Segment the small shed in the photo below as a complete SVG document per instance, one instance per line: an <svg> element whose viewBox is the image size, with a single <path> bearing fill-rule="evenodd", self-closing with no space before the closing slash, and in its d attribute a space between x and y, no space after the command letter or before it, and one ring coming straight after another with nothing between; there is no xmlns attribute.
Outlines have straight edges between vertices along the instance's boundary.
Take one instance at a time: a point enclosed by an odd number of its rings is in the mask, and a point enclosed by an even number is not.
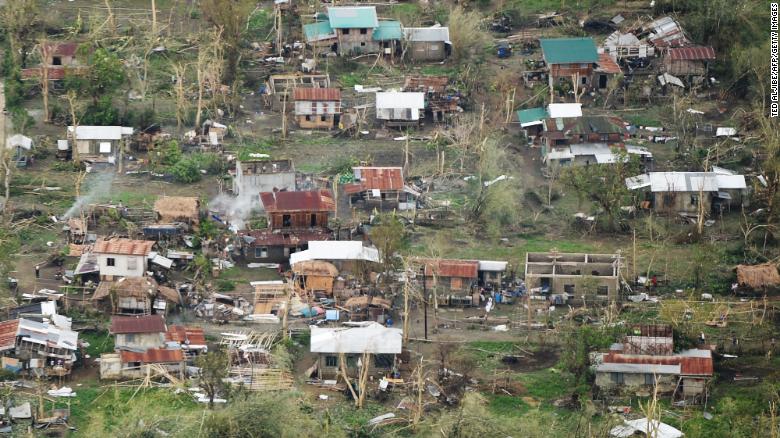
<svg viewBox="0 0 780 438"><path fill-rule="evenodd" d="M756 290L777 287L780 283L780 275L774 263L765 263L757 265L739 265L736 267L737 279L737 283L741 286L747 287Z"/></svg>
<svg viewBox="0 0 780 438"><path fill-rule="evenodd" d="M706 76L709 63L717 58L713 47L697 46L689 46L691 47L670 48L667 52L663 62L665 72L677 76Z"/></svg>
<svg viewBox="0 0 780 438"><path fill-rule="evenodd" d="M406 52L411 60L416 61L433 61L437 62L445 60L451 54L452 46L450 39L448 27L435 26L424 28L404 28L403 33L408 46Z"/></svg>
<svg viewBox="0 0 780 438"><path fill-rule="evenodd" d="M418 125L425 107L425 94L418 92L376 92L376 117L387 126L396 127L411 126Z"/></svg>
<svg viewBox="0 0 780 438"><path fill-rule="evenodd" d="M16 164L17 167L26 167L28 162L28 154L31 150L33 146L33 142L32 139L21 134L16 134L6 139L6 149L14 153L12 159Z"/></svg>

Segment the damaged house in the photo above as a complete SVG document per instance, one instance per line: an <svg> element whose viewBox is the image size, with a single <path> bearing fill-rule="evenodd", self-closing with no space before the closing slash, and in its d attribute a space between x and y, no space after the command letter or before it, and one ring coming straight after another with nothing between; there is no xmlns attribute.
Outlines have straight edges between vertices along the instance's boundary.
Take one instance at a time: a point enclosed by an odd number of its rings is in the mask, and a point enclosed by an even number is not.
<svg viewBox="0 0 780 438"><path fill-rule="evenodd" d="M100 239L94 244L92 252L96 257L101 279L112 281L115 277L142 277L146 275L147 269L147 260L155 243L154 241L137 240L122 238L112 238L110 239Z"/></svg>
<svg viewBox="0 0 780 438"><path fill-rule="evenodd" d="M330 79L328 74L308 74L294 73L292 74L281 74L271 75L268 80L266 86L261 89L261 93L265 98L265 105L275 111L292 110L292 98L293 90L300 88L330 88Z"/></svg>
<svg viewBox="0 0 780 438"><path fill-rule="evenodd" d="M68 126L67 131L67 147L70 149L75 135L75 142L80 158L84 161L114 164L118 158L120 148L128 146L123 144L128 142L134 131L133 127L111 126L76 126L74 135L74 126Z"/></svg>
<svg viewBox="0 0 780 438"><path fill-rule="evenodd" d="M611 164L617 162L622 156L617 152L619 148L612 148L605 143L584 143L582 144L573 144L566 147L562 147L556 148L546 154L543 160L548 169L556 166L560 167L597 164ZM652 164L652 153L647 149L642 147L626 145L625 150L627 155L623 159L628 160L632 156L636 156L643 165L648 166Z"/></svg>
<svg viewBox="0 0 780 438"><path fill-rule="evenodd" d="M166 338L168 329L162 316L158 315L129 317L117 316L112 317L109 333L115 336L115 353L105 353L101 355L100 368L101 379L114 379L143 377L150 373L152 367L171 374L177 374L181 379L183 375L185 364L185 354L180 344L174 342L170 345L166 345ZM153 374L159 374L156 370Z"/></svg>
<svg viewBox="0 0 780 438"><path fill-rule="evenodd" d="M200 222L201 203L199 198L195 197L171 196L163 196L156 200L153 207L157 224L150 227L144 227L144 235L154 235L161 237L170 233L177 234L182 230L187 230L196 229Z"/></svg>
<svg viewBox="0 0 780 438"><path fill-rule="evenodd" d="M115 281L102 279L91 298L95 303L110 306L111 313L118 315L150 315L153 311L162 314L166 313L170 305L176 306L181 304L181 296L177 290L164 286L158 285L153 277L122 277Z"/></svg>
<svg viewBox="0 0 780 438"><path fill-rule="evenodd" d="M341 112L341 91L337 88L296 88L293 93L293 97L295 105L295 116L299 127L303 129L331 129L338 123Z"/></svg>
<svg viewBox="0 0 780 438"><path fill-rule="evenodd" d="M311 242L306 250L295 253L290 256L290 264L293 266L300 263L312 260L326 261L332 264L342 273L350 273L357 276L364 272L373 270L380 262L379 251L374 247L366 246L360 241L332 241L319 241Z"/></svg>
<svg viewBox="0 0 780 438"><path fill-rule="evenodd" d="M360 366L369 366L369 376L382 377L387 376L397 369L398 361L397 357L402 351L402 330L397 328L388 328L378 323L371 322L361 326L354 327L323 328L316 326L310 326L310 352L317 354L316 371L318 378L335 378L340 375L340 355L344 355L346 370L348 374L352 376L356 374ZM364 353L370 354L369 360L367 364L362 363Z"/></svg>
<svg viewBox="0 0 780 438"><path fill-rule="evenodd" d="M411 61L426 62L440 62L449 57L452 51L452 44L450 40L448 27L435 26L423 28L422 27L408 28L404 28L403 32L405 44L405 52Z"/></svg>
<svg viewBox="0 0 780 438"><path fill-rule="evenodd" d="M655 48L650 44L640 40L634 33L623 33L619 31L615 31L607 37L603 44L604 52L616 62L620 63L621 61L628 60L651 58L655 56Z"/></svg>
<svg viewBox="0 0 780 438"><path fill-rule="evenodd" d="M375 105L376 111L376 119L381 123L388 127L397 127L418 126L424 115L425 105L425 94L418 92L399 92L377 92Z"/></svg>
<svg viewBox="0 0 780 438"><path fill-rule="evenodd" d="M713 47L693 46L688 47L670 48L665 51L663 61L663 71L668 74L679 77L707 77L709 67L709 63L716 59L716 55Z"/></svg>
<svg viewBox="0 0 780 438"><path fill-rule="evenodd" d="M242 241L243 255L248 262L286 263L291 254L307 248L309 241L328 240L331 234L328 225L330 214L336 210L331 190L321 189L319 190L290 192L280 191L260 192L260 199L265 211L268 225L266 229L240 231L239 236Z"/></svg>
<svg viewBox="0 0 780 438"><path fill-rule="evenodd" d="M540 135L542 158L552 151L569 149L569 145L602 143L610 147L624 148L624 143L629 135L624 123L620 118L604 116L583 116L581 117L563 117L555 118L551 117L544 120L543 130Z"/></svg>
<svg viewBox="0 0 780 438"><path fill-rule="evenodd" d="M15 372L24 371L32 376L64 376L70 374L73 365L76 360L76 352L78 348L78 333L70 329L69 320L65 319L65 324L55 325L57 319L37 321L25 318L21 318L0 322L0 354L2 354L2 368Z"/></svg>
<svg viewBox="0 0 780 438"><path fill-rule="evenodd" d="M461 94L456 91L452 91L448 90L449 80L448 76L406 76L402 91L407 92L421 92L425 94L424 100L426 117L429 115L434 122L443 122L448 115L455 113L462 112L461 103Z"/></svg>
<svg viewBox="0 0 780 438"><path fill-rule="evenodd" d="M332 264L328 262L319 260L308 260L291 264L291 269L294 276L294 284L299 296L315 298L316 297L332 297L334 290L334 283L339 274L338 269Z"/></svg>
<svg viewBox="0 0 780 438"><path fill-rule="evenodd" d="M235 195L242 196L246 194L255 194L261 192L270 192L274 190L285 191L292 191L296 190L296 172L292 160L286 159L275 160L267 159L258 159L254 160L237 161L233 181L232 190Z"/></svg>
<svg viewBox="0 0 780 438"><path fill-rule="evenodd" d="M79 64L76 55L78 48L78 43L72 42L50 42L43 45L40 51L44 59L40 59L40 65L36 67L25 68L21 70L21 76L23 80L32 79L40 79L44 74L44 67L47 71L48 81L60 81L64 79L67 71L78 71L84 67Z"/></svg>
<svg viewBox="0 0 780 438"><path fill-rule="evenodd" d="M713 363L711 351L706 349L688 349L675 353L671 326L635 326L633 335L627 336L622 343L613 344L607 353L596 354L594 370L596 386L603 391L620 393L630 391L634 392L646 388L657 388L659 393L664 394L672 393L672 397L696 402L702 401L706 394L706 385L713 375Z"/></svg>
<svg viewBox="0 0 780 438"><path fill-rule="evenodd" d="M416 209L416 200L421 195L418 191L405 184L402 167L352 167L355 182L343 185L344 193L348 196L350 206L358 206L368 209L388 210L386 209L411 210Z"/></svg>
<svg viewBox="0 0 780 438"><path fill-rule="evenodd" d="M620 283L621 270L623 269L621 254L560 253L554 251L547 253L527 252L525 266L525 282L531 293L535 293L546 297L555 304L564 304L573 298L579 299L583 296L612 301L617 299Z"/></svg>
<svg viewBox="0 0 780 438"><path fill-rule="evenodd" d="M744 202L747 188L745 177L724 170L717 172L651 172L626 179L626 185L630 190L641 191L639 203L640 207L653 210L660 213L673 213L696 214L700 211L707 213L723 208L728 208L734 203L740 203Z"/></svg>
<svg viewBox="0 0 780 438"><path fill-rule="evenodd" d="M550 89L554 87L558 82L571 81L579 89L591 88L591 84L593 80L593 74L599 60L599 56L593 38L569 38L539 39L544 59L547 66Z"/></svg>

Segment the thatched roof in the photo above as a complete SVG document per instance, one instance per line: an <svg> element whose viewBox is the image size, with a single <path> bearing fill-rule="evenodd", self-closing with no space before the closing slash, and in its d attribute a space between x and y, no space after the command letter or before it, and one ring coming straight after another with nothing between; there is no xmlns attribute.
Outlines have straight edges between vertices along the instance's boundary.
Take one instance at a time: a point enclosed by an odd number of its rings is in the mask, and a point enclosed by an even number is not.
<svg viewBox="0 0 780 438"><path fill-rule="evenodd" d="M179 292L175 289L169 287L163 286L158 286L157 290L159 295L166 300L173 303L180 304L181 302L181 296Z"/></svg>
<svg viewBox="0 0 780 438"><path fill-rule="evenodd" d="M157 283L153 278L147 277L125 277L115 281L110 281L104 280L100 282L91 300L101 300L109 296L112 291L116 293L118 297L152 297L157 293L158 287Z"/></svg>
<svg viewBox="0 0 780 438"><path fill-rule="evenodd" d="M369 306L382 307L386 309L391 309L391 302L388 300L380 297L372 296L367 296L363 296L353 297L346 300L344 307L348 308L364 307Z"/></svg>
<svg viewBox="0 0 780 438"><path fill-rule="evenodd" d="M339 270L332 264L326 261L314 260L309 260L294 264L292 267L293 273L300 275L315 276L332 277L334 278L338 276Z"/></svg>
<svg viewBox="0 0 780 438"><path fill-rule="evenodd" d="M160 220L164 222L183 220L198 221L199 217L200 203L198 197L192 197L164 196L156 200L154 206L154 210Z"/></svg>
<svg viewBox="0 0 780 438"><path fill-rule="evenodd" d="M780 276L776 267L772 262L758 265L739 265L736 267L737 275L737 280L740 285L747 286L754 289L758 289L768 287L772 287L780 285Z"/></svg>

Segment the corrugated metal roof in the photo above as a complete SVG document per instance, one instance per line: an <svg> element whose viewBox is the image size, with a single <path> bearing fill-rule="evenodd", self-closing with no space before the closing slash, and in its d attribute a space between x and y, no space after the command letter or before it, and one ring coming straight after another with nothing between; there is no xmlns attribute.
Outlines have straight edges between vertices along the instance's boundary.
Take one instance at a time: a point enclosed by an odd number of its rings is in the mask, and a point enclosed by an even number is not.
<svg viewBox="0 0 780 438"><path fill-rule="evenodd" d="M411 108L424 109L424 93L416 92L376 92L376 109L404 109Z"/></svg>
<svg viewBox="0 0 780 438"><path fill-rule="evenodd" d="M591 37L584 38L569 38L539 39L543 54L544 59L547 64L593 63L596 63L599 59L595 43Z"/></svg>
<svg viewBox="0 0 780 438"><path fill-rule="evenodd" d="M154 241L148 241L119 238L112 239L100 239L94 244L93 253L104 254L137 255L147 256L150 252L155 243Z"/></svg>
<svg viewBox="0 0 780 438"><path fill-rule="evenodd" d="M330 232L322 230L299 230L295 229L275 230L264 229L262 230L249 230L239 232L239 236L241 236L250 247L267 246L298 246L307 242L310 244L316 241L327 241L331 236ZM299 251L294 254L299 254Z"/></svg>
<svg viewBox="0 0 780 438"><path fill-rule="evenodd" d="M541 107L519 110L517 112L518 119L522 127L530 126L542 123L544 119L548 117L547 111L542 107Z"/></svg>
<svg viewBox="0 0 780 438"><path fill-rule="evenodd" d="M376 10L375 6L362 6L358 7L328 7L327 10L330 26L334 29L343 28L375 28L379 26Z"/></svg>
<svg viewBox="0 0 780 438"><path fill-rule="evenodd" d="M618 372L634 374L680 374L681 366L679 365L647 364L619 363L603 363L596 366L596 371L601 372Z"/></svg>
<svg viewBox="0 0 780 438"><path fill-rule="evenodd" d="M132 135L134 131L132 127L112 126L78 126L76 130L76 138L79 140L119 140L124 136ZM67 130L69 134L73 132L73 126L68 126Z"/></svg>
<svg viewBox="0 0 780 438"><path fill-rule="evenodd" d="M582 116L582 104L578 103L559 103L555 104L549 104L547 110L550 118L574 118Z"/></svg>
<svg viewBox="0 0 780 438"><path fill-rule="evenodd" d="M120 351L121 363L141 362L146 364L151 363L167 363L180 362L184 361L184 355L182 349L149 349L144 352Z"/></svg>
<svg viewBox="0 0 780 438"><path fill-rule="evenodd" d="M597 67L599 71L610 74L617 74L622 72L620 66L606 53L599 54L598 67Z"/></svg>
<svg viewBox="0 0 780 438"><path fill-rule="evenodd" d="M310 242L307 250L294 253L290 255L290 264L293 265L297 263L309 260L361 260L371 262L379 262L379 253L377 249L373 247L365 247L361 241L318 241L316 242Z"/></svg>
<svg viewBox="0 0 780 438"><path fill-rule="evenodd" d="M716 59L716 55L714 49L708 46L690 46L692 47L673 48L669 50L669 56L671 60L712 60Z"/></svg>
<svg viewBox="0 0 780 438"><path fill-rule="evenodd" d="M687 350L677 355L634 355L611 352L604 355L603 363L628 364L641 364L648 365L652 364L661 365L679 365L681 375L690 375L711 376L713 373L713 364L710 350L692 349L694 350Z"/></svg>
<svg viewBox="0 0 780 438"><path fill-rule="evenodd" d="M402 350L402 330L397 328L389 328L377 323L373 323L363 327L343 328L323 328L311 325L310 348L311 353L334 353L357 354L366 352L376 354L400 354Z"/></svg>
<svg viewBox="0 0 780 438"><path fill-rule="evenodd" d="M446 76L433 76L411 75L405 76L403 91L408 92L415 92L413 91L431 93L444 93L449 83L449 78Z"/></svg>
<svg viewBox="0 0 780 438"><path fill-rule="evenodd" d="M450 42L449 27L438 27L414 28L404 28L403 31L405 39L409 41L418 42Z"/></svg>
<svg viewBox="0 0 780 438"><path fill-rule="evenodd" d="M18 336L21 336L23 340L33 342L53 348L59 348L71 350L73 351L77 349L78 337L78 333L69 329L59 328L51 324L34 321L25 318L19 319Z"/></svg>
<svg viewBox="0 0 780 438"><path fill-rule="evenodd" d="M442 260L425 260L425 275L428 276L452 277L467 278L476 278L478 274L479 261L473 260L440 259Z"/></svg>
<svg viewBox="0 0 780 438"><path fill-rule="evenodd" d="M372 37L373 41L381 41L400 40L403 35L401 24L399 21L387 20L385 21L380 21L378 27L374 31Z"/></svg>
<svg viewBox="0 0 780 438"><path fill-rule="evenodd" d="M295 88L293 91L293 99L297 101L341 101L341 91L337 88Z"/></svg>
<svg viewBox="0 0 780 438"><path fill-rule="evenodd" d="M312 42L338 38L335 32L331 27L329 21L321 21L313 23L307 24L303 26L303 29L307 42Z"/></svg>
<svg viewBox="0 0 780 438"><path fill-rule="evenodd" d="M14 348L19 325L19 320L17 319L12 320L0 322L0 351L8 350Z"/></svg>
<svg viewBox="0 0 780 438"><path fill-rule="evenodd" d="M167 329L164 318L160 315L133 316L112 316L110 332L112 334L137 333L166 333Z"/></svg>
<svg viewBox="0 0 780 438"><path fill-rule="evenodd" d="M364 190L378 189L379 190L401 190L404 186L404 182L403 171L401 167L353 167L353 172L357 180L359 180L361 188Z"/></svg>
<svg viewBox="0 0 780 438"><path fill-rule="evenodd" d="M78 48L78 44L73 42L54 42L45 44L50 47L51 54L54 56L74 56Z"/></svg>
<svg viewBox="0 0 780 438"><path fill-rule="evenodd" d="M206 345L206 341L204 331L201 327L187 327L179 325L172 325L166 333L165 337L166 341L177 342L181 344L194 345Z"/></svg>
<svg viewBox="0 0 780 438"><path fill-rule="evenodd" d="M260 193L260 198L264 208L268 212L310 211L335 211L335 205L333 196L330 190L324 189L309 191L293 191L265 192Z"/></svg>

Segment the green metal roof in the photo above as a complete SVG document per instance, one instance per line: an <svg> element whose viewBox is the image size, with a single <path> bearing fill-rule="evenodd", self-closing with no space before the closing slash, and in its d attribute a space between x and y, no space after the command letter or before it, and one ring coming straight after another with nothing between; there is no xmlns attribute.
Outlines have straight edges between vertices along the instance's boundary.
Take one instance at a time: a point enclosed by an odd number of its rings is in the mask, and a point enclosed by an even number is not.
<svg viewBox="0 0 780 438"><path fill-rule="evenodd" d="M517 111L518 120L522 124L544 120L548 117L547 112L544 107L536 107L538 108L533 108L521 110Z"/></svg>
<svg viewBox="0 0 780 438"><path fill-rule="evenodd" d="M379 26L375 7L371 6L362 6L360 7L329 7L327 8L330 25L333 29L346 28L375 28Z"/></svg>
<svg viewBox="0 0 780 438"><path fill-rule="evenodd" d="M335 38L336 36L333 30L330 25L328 21L321 21L313 23L304 25L303 28L304 34L307 41L308 42L316 41L331 38Z"/></svg>
<svg viewBox="0 0 780 438"><path fill-rule="evenodd" d="M401 23L398 21L380 21L378 28L375 29L373 33L373 40L377 41L396 40L400 40L402 37L402 32Z"/></svg>
<svg viewBox="0 0 780 438"><path fill-rule="evenodd" d="M585 38L568 38L546 39L540 39L540 42L545 62L549 64L591 63L595 63L599 60L596 46L591 37Z"/></svg>

